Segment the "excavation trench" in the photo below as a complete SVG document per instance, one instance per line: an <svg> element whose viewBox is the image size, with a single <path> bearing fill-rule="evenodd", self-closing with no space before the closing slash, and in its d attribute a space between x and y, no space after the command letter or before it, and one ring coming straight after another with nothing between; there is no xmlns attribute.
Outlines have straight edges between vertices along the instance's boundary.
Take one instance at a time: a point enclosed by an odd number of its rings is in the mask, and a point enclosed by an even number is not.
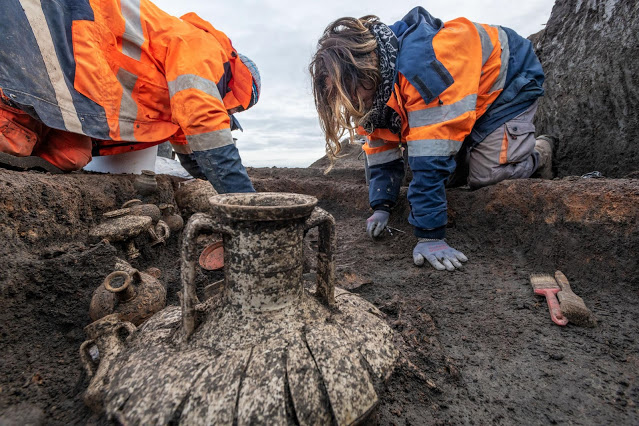
<svg viewBox="0 0 639 426"><path fill-rule="evenodd" d="M337 283L378 306L395 332L401 359L383 394L377 411L380 424L399 424L555 422L632 424L639 422L639 335L638 220L639 180L566 178L552 181L526 180L507 182L473 192L462 189L449 190L448 242L471 259L460 271L451 273L413 266L411 252L415 241L406 218L409 208L405 201L399 202L389 225L396 230L373 242L365 234L364 220L369 213L366 186L361 173L340 171L327 175L316 169L253 169L249 171L259 192L293 192L314 195L337 222ZM89 230L101 221L103 212L120 208L126 201L139 197L133 185L134 176L109 176L81 173L60 176L0 170L0 304L0 424L28 420L49 424L106 423L85 407L82 396L89 382L80 362L78 349L85 338L83 329L90 321L88 310L93 291L113 269L116 259L126 257L125 246L98 243L89 239ZM534 295L528 278L531 273L551 273L562 270L599 321L595 328L554 325L543 298ZM150 246L139 236L140 256L130 262L138 269L160 268L169 304L178 305L179 275L179 235L173 235L164 245ZM180 178L158 176L158 193L143 200L150 203L172 203ZM197 270L197 291L222 278L220 271ZM305 241L307 252L317 247L317 232L308 232ZM309 256L305 271L312 272L314 256Z"/></svg>

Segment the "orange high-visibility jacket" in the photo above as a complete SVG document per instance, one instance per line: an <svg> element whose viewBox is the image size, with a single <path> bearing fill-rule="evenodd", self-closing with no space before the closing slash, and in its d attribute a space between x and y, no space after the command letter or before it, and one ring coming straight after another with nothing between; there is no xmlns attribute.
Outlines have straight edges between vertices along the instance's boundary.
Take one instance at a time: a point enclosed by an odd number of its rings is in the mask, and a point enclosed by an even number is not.
<svg viewBox="0 0 639 426"><path fill-rule="evenodd" d="M176 134L177 152L201 151L232 144L228 110L240 106L247 108L251 99L252 75L241 61L227 36L192 12L180 18L168 15L148 0L88 0L76 1L8 0L0 17L0 27L3 31L0 46L0 87L13 103L50 127L89 136L102 141L98 154L113 154L147 147L165 141Z"/></svg>
<svg viewBox="0 0 639 426"><path fill-rule="evenodd" d="M371 208L388 210L396 203L403 174L402 157L399 142L406 143L413 178L407 194L411 207L409 222L414 225L416 237L443 238L447 221L445 182L455 168L454 156L465 141L469 147L474 147L499 126L525 111L543 92L544 73L530 43L509 28L474 23L462 17L445 23L433 17L420 6L390 27L399 42L394 91L386 104L398 113L402 123L401 133L395 134L386 128L375 129L364 146L371 173L369 196ZM534 129L520 129L527 133ZM366 134L360 126L359 133Z"/></svg>

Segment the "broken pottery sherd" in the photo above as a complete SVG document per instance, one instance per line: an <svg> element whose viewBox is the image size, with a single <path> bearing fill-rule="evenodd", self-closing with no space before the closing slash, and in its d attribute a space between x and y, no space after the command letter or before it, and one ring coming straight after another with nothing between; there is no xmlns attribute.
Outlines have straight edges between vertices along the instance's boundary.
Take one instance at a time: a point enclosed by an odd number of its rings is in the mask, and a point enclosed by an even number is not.
<svg viewBox="0 0 639 426"><path fill-rule="evenodd" d="M215 241L207 245L200 255L199 258L199 263L201 267L207 270L216 270L221 269L224 265L224 258L223 241Z"/></svg>

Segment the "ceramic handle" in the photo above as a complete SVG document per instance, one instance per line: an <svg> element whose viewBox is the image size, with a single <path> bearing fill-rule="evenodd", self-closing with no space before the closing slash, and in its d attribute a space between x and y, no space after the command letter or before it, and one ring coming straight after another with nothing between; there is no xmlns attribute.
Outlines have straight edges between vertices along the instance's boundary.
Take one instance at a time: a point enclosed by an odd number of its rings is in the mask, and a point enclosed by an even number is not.
<svg viewBox="0 0 639 426"><path fill-rule="evenodd" d="M185 339L187 338L194 332L196 325L196 317L195 306L200 303L197 297L194 281L195 281L196 266L199 255L197 252L196 237L204 231L217 232L224 234L232 234L231 229L217 222L209 215L202 213L196 213L191 216L184 229L183 234L183 241L181 251L181 270L182 292L181 304L182 316L182 325Z"/></svg>
<svg viewBox="0 0 639 426"><path fill-rule="evenodd" d="M335 304L334 291L334 282L335 274L334 255L336 246L335 227L335 221L332 215L319 207L315 207L309 218L305 221L305 230L313 228L317 226L319 231L317 265L317 295L324 300L326 304L331 305Z"/></svg>
<svg viewBox="0 0 639 426"><path fill-rule="evenodd" d="M80 355L82 363L86 371L89 378L91 378L96 374L98 364L94 362L91 356L88 352L88 348L95 343L93 340L86 340L81 344L80 349Z"/></svg>
<svg viewBox="0 0 639 426"><path fill-rule="evenodd" d="M81 361L86 371L89 378L90 379L96 374L101 363L104 359L104 355L107 351L107 348L100 348L100 346L94 339L90 339L83 342L80 347L80 353ZM121 322L114 328L113 328L111 333L121 339L128 340L132 333L138 329L131 322ZM97 347L98 351L98 358L95 362L89 352L89 350L92 345ZM110 352L112 358L121 351L112 346ZM127 331L126 335L118 333L120 329L125 329ZM112 316L117 318L117 314ZM96 339L101 340L98 336ZM119 346L120 349L123 346Z"/></svg>
<svg viewBox="0 0 639 426"><path fill-rule="evenodd" d="M161 220L158 220L157 225L156 223L155 231L159 238L166 240L170 237L170 229L168 225L165 221Z"/></svg>

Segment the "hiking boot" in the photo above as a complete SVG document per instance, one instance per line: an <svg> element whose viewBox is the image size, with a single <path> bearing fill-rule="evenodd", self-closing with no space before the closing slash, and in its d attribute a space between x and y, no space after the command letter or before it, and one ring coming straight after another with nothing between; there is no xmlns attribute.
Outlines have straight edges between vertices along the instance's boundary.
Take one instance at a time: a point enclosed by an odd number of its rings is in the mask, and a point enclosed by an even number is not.
<svg viewBox="0 0 639 426"><path fill-rule="evenodd" d="M534 150L538 152L539 156L539 164L534 174L542 179L553 179L552 164L552 158L555 139L554 137L547 135L541 135L536 138Z"/></svg>

